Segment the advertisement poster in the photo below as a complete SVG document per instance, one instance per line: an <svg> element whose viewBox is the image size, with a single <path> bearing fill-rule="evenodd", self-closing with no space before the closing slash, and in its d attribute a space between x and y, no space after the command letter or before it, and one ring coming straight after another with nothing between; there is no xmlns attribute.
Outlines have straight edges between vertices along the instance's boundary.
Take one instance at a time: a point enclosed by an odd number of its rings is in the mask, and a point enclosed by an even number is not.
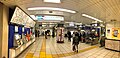
<svg viewBox="0 0 120 58"><path fill-rule="evenodd" d="M64 39L63 28L58 28L57 31L57 42L64 42Z"/></svg>
<svg viewBox="0 0 120 58"><path fill-rule="evenodd" d="M112 28L112 38L115 39L120 39L120 28Z"/></svg>

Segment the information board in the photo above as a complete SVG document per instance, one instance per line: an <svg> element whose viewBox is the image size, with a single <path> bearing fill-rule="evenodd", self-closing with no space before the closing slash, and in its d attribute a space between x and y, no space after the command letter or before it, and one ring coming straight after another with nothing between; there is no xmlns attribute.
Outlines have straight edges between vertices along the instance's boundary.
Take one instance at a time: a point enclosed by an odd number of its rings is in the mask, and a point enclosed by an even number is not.
<svg viewBox="0 0 120 58"><path fill-rule="evenodd" d="M34 26L36 22L32 20L32 18L28 16L30 15L28 15L22 10L18 7L16 7L14 13L10 22L13 23L26 26L30 27L34 27Z"/></svg>

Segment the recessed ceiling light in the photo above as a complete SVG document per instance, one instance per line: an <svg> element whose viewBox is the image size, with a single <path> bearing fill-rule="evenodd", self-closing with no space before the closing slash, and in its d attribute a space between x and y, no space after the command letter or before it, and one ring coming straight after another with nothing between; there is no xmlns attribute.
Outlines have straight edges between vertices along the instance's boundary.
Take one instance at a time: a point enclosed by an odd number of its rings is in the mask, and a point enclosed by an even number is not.
<svg viewBox="0 0 120 58"><path fill-rule="evenodd" d="M52 10L57 11L62 11L72 13L76 13L76 11L66 9L60 8L47 7L31 7L33 8L28 8L28 10L50 10L48 11Z"/></svg>
<svg viewBox="0 0 120 58"><path fill-rule="evenodd" d="M61 1L59 0L44 0L44 2L48 2L55 3L61 3Z"/></svg>

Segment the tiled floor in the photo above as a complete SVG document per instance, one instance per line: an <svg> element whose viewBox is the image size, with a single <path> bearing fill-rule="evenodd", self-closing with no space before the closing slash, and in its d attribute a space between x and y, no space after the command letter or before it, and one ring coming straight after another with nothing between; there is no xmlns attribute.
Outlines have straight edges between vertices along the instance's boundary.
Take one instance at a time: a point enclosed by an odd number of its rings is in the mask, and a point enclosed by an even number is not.
<svg viewBox="0 0 120 58"><path fill-rule="evenodd" d="M120 53L118 52L107 50L106 49L102 47L103 48L99 48L98 45L95 45L91 46L90 44L80 43L79 46L79 51L80 52L76 53L72 51L72 47L71 42L67 42L69 41L65 38L65 39L64 43L56 43L56 38L53 38L49 37L49 39L44 39L44 37L38 37L40 38L36 38L36 42L29 47L29 48L24 51L26 52L24 52L19 56L16 58L120 58Z"/></svg>

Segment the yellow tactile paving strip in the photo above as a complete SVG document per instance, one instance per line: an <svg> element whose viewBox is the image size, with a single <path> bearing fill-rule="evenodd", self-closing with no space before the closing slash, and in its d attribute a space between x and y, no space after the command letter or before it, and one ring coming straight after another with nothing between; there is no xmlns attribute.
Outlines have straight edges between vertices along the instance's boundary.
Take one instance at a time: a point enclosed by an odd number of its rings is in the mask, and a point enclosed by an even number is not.
<svg viewBox="0 0 120 58"><path fill-rule="evenodd" d="M34 53L28 53L26 56L26 58L33 58Z"/></svg>
<svg viewBox="0 0 120 58"><path fill-rule="evenodd" d="M39 57L42 58L46 58L46 39L43 39L42 48L41 46L40 55Z"/></svg>
<svg viewBox="0 0 120 58"><path fill-rule="evenodd" d="M56 58L69 56L73 55L87 51L98 47L96 46L92 46L88 48L82 49L84 50L79 50L79 52L78 53L72 52L59 54L46 54L46 39L43 39L42 46L40 52L40 56L38 57L34 56L33 57L34 53L28 53L26 56L26 58Z"/></svg>

